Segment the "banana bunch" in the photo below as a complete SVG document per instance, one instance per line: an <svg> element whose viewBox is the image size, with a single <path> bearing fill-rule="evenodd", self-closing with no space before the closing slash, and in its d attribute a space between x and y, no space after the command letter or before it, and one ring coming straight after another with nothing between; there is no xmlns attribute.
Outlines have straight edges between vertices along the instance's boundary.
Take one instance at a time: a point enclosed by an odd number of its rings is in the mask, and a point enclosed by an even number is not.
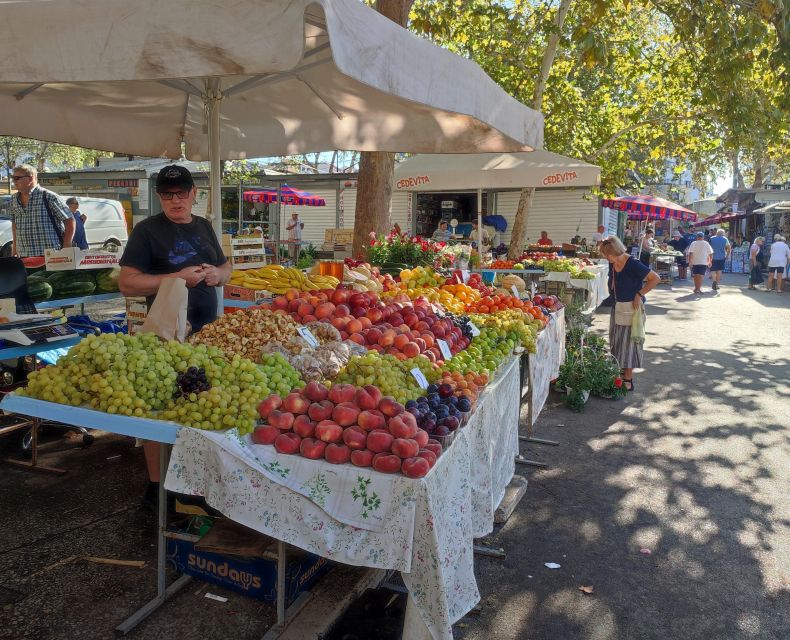
<svg viewBox="0 0 790 640"><path fill-rule="evenodd" d="M313 291L323 289L335 289L339 284L338 279L328 275L306 275L300 270L293 267L284 268L280 265L273 264L258 269L238 270L233 270L229 284L256 290L266 290L280 295L291 289L297 289L303 291Z"/></svg>
<svg viewBox="0 0 790 640"><path fill-rule="evenodd" d="M369 269L363 266L350 267L347 265L344 266L344 283L348 285L353 289L359 291L370 291L379 293L383 291L383 283Z"/></svg>

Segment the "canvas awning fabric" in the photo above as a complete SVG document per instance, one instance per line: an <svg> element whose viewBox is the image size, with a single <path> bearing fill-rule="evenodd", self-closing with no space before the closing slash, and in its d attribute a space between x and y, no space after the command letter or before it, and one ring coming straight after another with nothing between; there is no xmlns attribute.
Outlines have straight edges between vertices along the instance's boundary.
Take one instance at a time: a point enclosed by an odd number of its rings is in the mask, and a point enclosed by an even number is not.
<svg viewBox="0 0 790 640"><path fill-rule="evenodd" d="M283 204L302 206L326 206L326 200L313 194L283 184L280 190L280 195L279 202ZM266 188L262 189L251 190L243 192L243 200L246 202L261 203L274 203L278 202L278 188Z"/></svg>
<svg viewBox="0 0 790 640"><path fill-rule="evenodd" d="M661 198L644 195L634 195L608 199L601 200L601 207L627 212L629 220L652 220L673 219L683 221L696 221L697 213L673 202Z"/></svg>
<svg viewBox="0 0 790 640"><path fill-rule="evenodd" d="M0 4L0 21L4 26L0 49L0 133L152 157L182 157L200 161L209 158L207 105L218 101L221 113L218 155L225 160L334 149L433 152L528 150L543 146L543 116L512 98L472 62L414 36L357 0L240 0L229 4L202 0L140 0L130 5L127 0L21 0Z"/></svg>
<svg viewBox="0 0 790 640"><path fill-rule="evenodd" d="M427 192L435 191L494 190L518 189L528 187L588 187L600 184L600 167L544 150L527 153L420 154L407 159L396 167L394 174L394 189L398 191L410 191Z"/></svg>
<svg viewBox="0 0 790 640"><path fill-rule="evenodd" d="M729 222L740 219L745 218L747 214L740 214L729 212L718 212L694 224L693 227L702 227Z"/></svg>

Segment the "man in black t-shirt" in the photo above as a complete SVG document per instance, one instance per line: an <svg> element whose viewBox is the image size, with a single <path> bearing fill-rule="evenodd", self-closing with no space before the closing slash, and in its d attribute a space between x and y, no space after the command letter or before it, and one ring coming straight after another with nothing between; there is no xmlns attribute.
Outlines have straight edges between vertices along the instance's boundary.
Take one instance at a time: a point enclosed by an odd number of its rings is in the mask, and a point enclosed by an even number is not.
<svg viewBox="0 0 790 640"><path fill-rule="evenodd" d="M201 327L215 319L217 315L217 298L215 287L224 285L230 278L231 266L224 254L209 221L191 214L196 192L191 173L185 167L170 165L163 168L157 176L156 189L163 212L138 223L132 231L121 260L120 289L124 296L146 296L149 306L157 294L162 278L177 277L185 280L189 289L187 316L193 331L199 331Z"/></svg>

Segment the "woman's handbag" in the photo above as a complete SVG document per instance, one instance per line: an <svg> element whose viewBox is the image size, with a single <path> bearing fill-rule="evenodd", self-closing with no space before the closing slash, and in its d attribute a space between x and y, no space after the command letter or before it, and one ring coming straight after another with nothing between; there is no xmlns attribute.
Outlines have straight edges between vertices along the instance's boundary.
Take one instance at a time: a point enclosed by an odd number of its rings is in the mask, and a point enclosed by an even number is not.
<svg viewBox="0 0 790 640"><path fill-rule="evenodd" d="M632 302L624 302L616 301L616 284L617 272L614 272L612 276L612 285L614 293L615 304L614 307L614 321L617 326L631 326L633 321L634 308Z"/></svg>

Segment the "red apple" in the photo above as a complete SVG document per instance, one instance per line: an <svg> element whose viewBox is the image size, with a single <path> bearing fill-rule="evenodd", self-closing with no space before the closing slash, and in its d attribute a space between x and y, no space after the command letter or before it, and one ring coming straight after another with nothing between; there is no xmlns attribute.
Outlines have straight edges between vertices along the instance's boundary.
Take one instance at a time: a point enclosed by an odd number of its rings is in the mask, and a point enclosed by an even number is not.
<svg viewBox="0 0 790 640"><path fill-rule="evenodd" d="M277 436L281 433L276 427L269 425L256 426L251 437L253 443L269 445L273 444Z"/></svg>
<svg viewBox="0 0 790 640"><path fill-rule="evenodd" d="M360 412L359 408L353 402L341 402L334 407L332 415L332 419L343 427L349 426L355 423Z"/></svg>
<svg viewBox="0 0 790 640"><path fill-rule="evenodd" d="M402 461L401 468L402 473L408 477L415 479L424 477L430 469L429 461L421 457L410 457Z"/></svg>
<svg viewBox="0 0 790 640"><path fill-rule="evenodd" d="M273 410L278 409L282 406L282 398L276 394L271 394L258 404L257 411L262 419L266 419Z"/></svg>
<svg viewBox="0 0 790 640"><path fill-rule="evenodd" d="M335 422L330 420L323 420L315 426L315 437L325 442L332 443L340 442L342 438L343 428Z"/></svg>
<svg viewBox="0 0 790 640"><path fill-rule="evenodd" d="M293 431L303 438L312 438L314 434L316 423L309 418L309 416L303 414L296 417L292 427Z"/></svg>
<svg viewBox="0 0 790 640"><path fill-rule="evenodd" d="M300 453L303 457L311 459L322 459L327 445L325 442L309 437L305 437L300 444Z"/></svg>
<svg viewBox="0 0 790 640"><path fill-rule="evenodd" d="M317 421L325 420L331 417L334 407L334 403L329 400L321 400L321 401L310 404L307 414L312 420Z"/></svg>
<svg viewBox="0 0 790 640"><path fill-rule="evenodd" d="M365 449L367 440L367 434L364 430L357 426L352 426L344 429L342 437L343 441L350 449L354 450Z"/></svg>
<svg viewBox="0 0 790 640"><path fill-rule="evenodd" d="M345 445L339 444L329 444L324 451L324 457L327 462L334 464L343 464L349 462L351 455L351 449Z"/></svg>
<svg viewBox="0 0 790 640"><path fill-rule="evenodd" d="M352 450L350 458L352 464L359 467L371 467L374 454L371 450L363 449L361 450Z"/></svg>
<svg viewBox="0 0 790 640"><path fill-rule="evenodd" d="M277 436L274 442L275 449L280 453L287 454L295 454L300 448L301 438L296 433L290 432L283 432Z"/></svg>

